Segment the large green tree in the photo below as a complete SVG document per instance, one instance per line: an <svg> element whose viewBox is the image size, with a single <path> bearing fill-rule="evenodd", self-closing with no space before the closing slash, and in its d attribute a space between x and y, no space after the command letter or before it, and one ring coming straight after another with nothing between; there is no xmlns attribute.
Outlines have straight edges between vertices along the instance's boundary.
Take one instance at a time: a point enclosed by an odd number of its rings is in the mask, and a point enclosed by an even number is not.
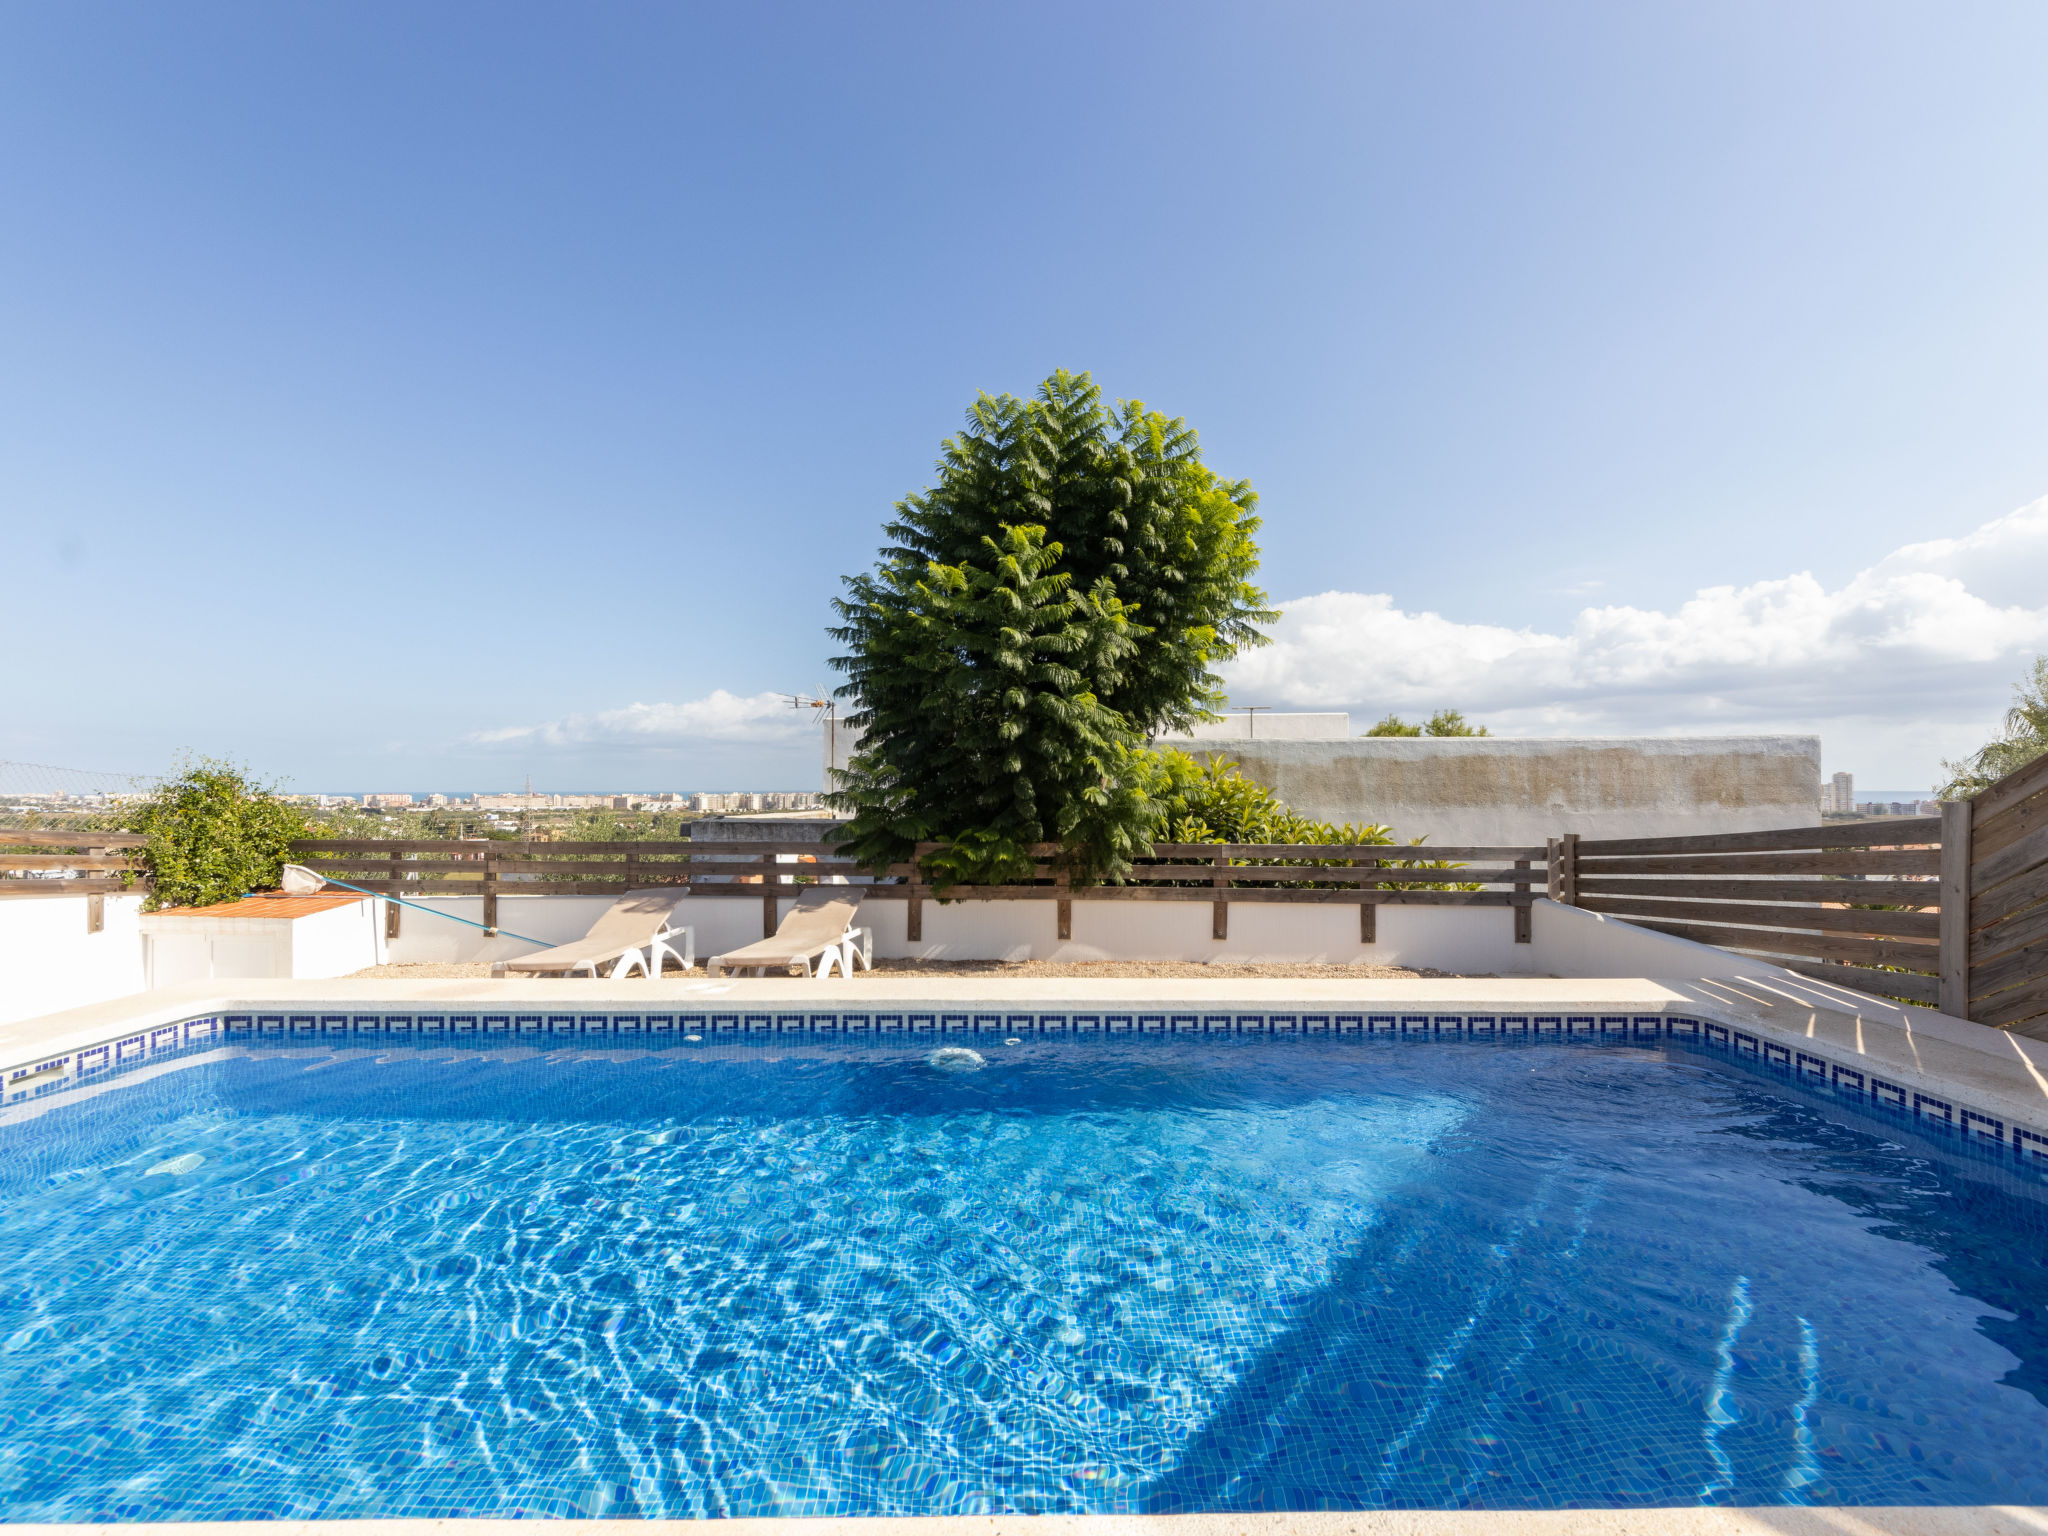
<svg viewBox="0 0 2048 1536"><path fill-rule="evenodd" d="M1022 871L1028 844L1056 843L1081 879L1119 876L1162 818L1160 764L1143 746L1149 733L1209 717L1222 696L1212 666L1265 639L1256 626L1275 617L1250 579L1257 567L1255 497L1246 483L1223 480L1202 463L1193 429L1135 402L1107 405L1089 375L1059 372L1033 398L980 396L962 432L944 443L936 485L899 502L875 570L848 579L835 635L848 649L837 659L863 740L841 788L841 805L854 813L845 846L870 865L903 860L921 840L955 844L933 871L941 878L1000 882Z"/></svg>

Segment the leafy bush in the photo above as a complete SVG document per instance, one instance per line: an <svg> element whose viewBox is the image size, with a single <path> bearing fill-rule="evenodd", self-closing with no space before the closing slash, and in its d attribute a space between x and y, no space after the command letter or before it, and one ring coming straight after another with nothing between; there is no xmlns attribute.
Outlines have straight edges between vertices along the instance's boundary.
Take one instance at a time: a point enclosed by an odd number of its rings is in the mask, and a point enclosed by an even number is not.
<svg viewBox="0 0 2048 1536"><path fill-rule="evenodd" d="M173 775L158 785L149 800L129 810L126 829L145 835L155 889L146 906L204 906L234 899L250 891L277 887L291 840L308 835L305 813L277 797L273 788L252 784L243 768L224 762L200 758L179 763Z"/></svg>

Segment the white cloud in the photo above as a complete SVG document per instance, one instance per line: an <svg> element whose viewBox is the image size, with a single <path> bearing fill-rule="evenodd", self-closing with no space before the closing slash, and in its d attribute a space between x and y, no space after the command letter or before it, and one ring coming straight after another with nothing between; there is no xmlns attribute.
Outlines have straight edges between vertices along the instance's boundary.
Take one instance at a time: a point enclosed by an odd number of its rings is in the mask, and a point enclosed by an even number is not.
<svg viewBox="0 0 2048 1536"><path fill-rule="evenodd" d="M817 727L811 711L793 708L789 696L772 693L741 697L720 689L702 698L680 703L632 704L622 708L569 716L535 725L506 727L472 734L469 741L480 746L605 747L677 747L719 742L774 746L816 741Z"/></svg>
<svg viewBox="0 0 2048 1536"><path fill-rule="evenodd" d="M1564 633L1472 623L1399 608L1388 593L1327 592L1285 603L1272 646L1249 654L1227 670L1230 691L1239 699L1301 708L1415 712L1450 706L1517 733L1641 734L1752 729L1821 731L1831 756L1862 738L1899 764L1885 771L1931 773L1937 757L1976 745L1997 717L2027 652L2048 650L2048 497L1960 537L1905 546L1831 592L1808 573L1701 591L1672 613L1618 606L1586 607Z"/></svg>

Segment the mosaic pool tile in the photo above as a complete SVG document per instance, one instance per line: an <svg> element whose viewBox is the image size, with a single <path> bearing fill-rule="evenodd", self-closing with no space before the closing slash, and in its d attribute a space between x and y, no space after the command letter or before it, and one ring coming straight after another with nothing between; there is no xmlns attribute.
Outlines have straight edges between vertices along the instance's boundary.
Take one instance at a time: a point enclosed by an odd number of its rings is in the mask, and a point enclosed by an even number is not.
<svg viewBox="0 0 2048 1536"><path fill-rule="evenodd" d="M0 1114L0 1297L16 1347L0 1351L0 1516L17 1521L478 1516L835 1516L1211 1510L2048 1502L2048 1139L1927 1092L1877 1110L1860 1073L1740 1053L1677 1027L1537 1038L1496 1027L1523 1015L1428 1015L1424 1032L1321 1030L1172 1030L1164 1009L1090 1035L1007 1014L964 1074L931 1059L951 1039L813 1027L841 1015L780 1014L688 1044L617 1026L525 1038L265 1033L256 1018L136 1035L132 1061L81 1051L134 1078L115 1093L12 1099ZM1994 1160L2007 1142L2043 1167Z"/></svg>

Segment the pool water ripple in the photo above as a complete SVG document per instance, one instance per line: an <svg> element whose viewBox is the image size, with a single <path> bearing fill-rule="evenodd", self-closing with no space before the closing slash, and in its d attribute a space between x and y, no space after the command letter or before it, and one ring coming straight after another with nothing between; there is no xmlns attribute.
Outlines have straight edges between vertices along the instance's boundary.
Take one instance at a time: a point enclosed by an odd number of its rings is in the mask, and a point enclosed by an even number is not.
<svg viewBox="0 0 2048 1536"><path fill-rule="evenodd" d="M1130 1041L1012 1047L971 1073L933 1068L925 1051L865 1043L619 1050L227 1048L181 1070L0 1127L0 1514L14 1520L473 1515L814 1515L1476 1505L2048 1502L2048 1295L2040 1202L1719 1067L1657 1052L1401 1042Z"/></svg>

